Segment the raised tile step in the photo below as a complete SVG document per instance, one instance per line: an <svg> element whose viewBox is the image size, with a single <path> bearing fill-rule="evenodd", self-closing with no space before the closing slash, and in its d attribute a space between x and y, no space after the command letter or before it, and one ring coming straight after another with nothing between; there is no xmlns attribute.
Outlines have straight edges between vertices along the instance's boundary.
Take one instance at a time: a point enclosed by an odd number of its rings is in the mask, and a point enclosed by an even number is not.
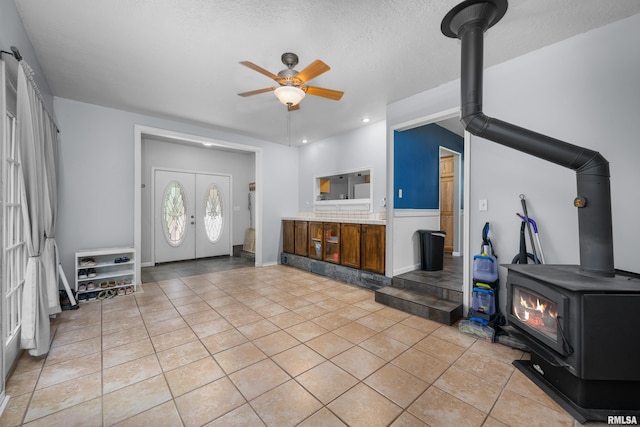
<svg viewBox="0 0 640 427"><path fill-rule="evenodd" d="M392 277L392 286L396 288L414 291L425 294L431 295L441 299L444 299L460 303L463 301L462 281L455 278L452 279L450 274L443 272L438 272L418 270Z"/></svg>
<svg viewBox="0 0 640 427"><path fill-rule="evenodd" d="M391 287L385 287L375 291L375 301L380 303L412 314L448 325L452 325L463 317L463 307L461 303L456 302L421 293L414 290Z"/></svg>

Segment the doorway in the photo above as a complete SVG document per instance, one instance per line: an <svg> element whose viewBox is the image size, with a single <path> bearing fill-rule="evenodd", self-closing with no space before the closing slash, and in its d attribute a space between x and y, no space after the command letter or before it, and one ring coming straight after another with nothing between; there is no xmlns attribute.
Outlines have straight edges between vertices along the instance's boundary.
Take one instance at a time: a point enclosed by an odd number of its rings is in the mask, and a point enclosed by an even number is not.
<svg viewBox="0 0 640 427"><path fill-rule="evenodd" d="M470 159L468 154L469 148L470 134L465 132L459 120L460 109L456 107L430 115L417 118L395 124L388 127L387 166L388 171L387 178L387 219L387 243L388 247L386 262L391 275L396 276L419 268L419 254L415 230L420 229L437 229L440 225L440 215L439 208L418 210L404 209L396 209L395 202L396 189L394 180L395 172L394 168L395 158L396 133L431 124L435 124L463 137L463 148L456 154L460 154L460 160L457 164L459 168L458 178L459 182L454 183L454 188L459 188L460 194L453 199L459 201L458 219L454 221L454 234L458 243L457 250L454 242L454 249L452 255L463 257L463 283L469 283L470 277L469 253L468 218L464 213L464 208L468 203L468 192L464 188L469 188L468 173ZM470 298L470 293L467 286L463 286L463 296L464 312L468 309ZM460 161L464 152L464 163ZM434 191L439 192L439 188Z"/></svg>
<svg viewBox="0 0 640 427"><path fill-rule="evenodd" d="M232 254L231 242L232 216L229 211L231 204L231 177L226 175L198 173L156 169L154 173L154 220L155 262L166 262L226 255Z"/></svg>
<svg viewBox="0 0 640 427"><path fill-rule="evenodd" d="M446 232L444 247L445 253L455 256L460 256L462 243L461 239L462 219L461 199L460 192L461 187L460 183L461 165L461 154L448 148L440 147L439 151L440 159L440 229Z"/></svg>
<svg viewBox="0 0 640 427"><path fill-rule="evenodd" d="M445 231L444 252L450 255L453 251L454 231L454 211L453 207L454 197L453 185L454 179L454 174L453 170L454 160L453 156L440 156L440 230Z"/></svg>
<svg viewBox="0 0 640 427"><path fill-rule="evenodd" d="M250 169L252 171L251 182L256 182L254 219L255 237L255 260L254 265L258 267L263 265L262 237L263 233L263 200L261 187L263 172L263 149L260 147L209 138L191 134L139 125L134 125L134 247L139 255L144 253L143 248L148 248L148 252L153 252L153 247L150 241L151 237L143 239L143 235L148 236L154 235L151 229L152 213L143 213L147 207L151 210L150 195L144 188L152 186L150 182L146 185L147 177L143 172L143 139L149 138L187 147L203 147L222 153L229 152L246 154L253 160ZM140 255L136 260L136 274L140 277L142 267L146 265L147 261L141 260ZM148 265L153 265L152 260L148 260ZM165 167L181 167L168 165ZM232 205L233 213L237 213ZM198 167L198 170L208 169ZM240 223L233 223L238 227ZM143 229L150 231L143 233ZM153 178L149 176L149 181Z"/></svg>

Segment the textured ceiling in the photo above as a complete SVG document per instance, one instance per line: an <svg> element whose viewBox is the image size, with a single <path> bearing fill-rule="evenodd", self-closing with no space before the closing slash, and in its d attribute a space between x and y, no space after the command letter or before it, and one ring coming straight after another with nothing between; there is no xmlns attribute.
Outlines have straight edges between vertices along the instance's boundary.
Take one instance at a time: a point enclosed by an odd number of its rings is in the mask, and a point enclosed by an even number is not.
<svg viewBox="0 0 640 427"><path fill-rule="evenodd" d="M344 91L346 95L338 102L309 95L302 101L300 111L290 112L291 144L296 146L303 137L312 142L362 126L361 116L369 116L374 121L384 120L387 104L459 78L459 43L440 34L440 21L459 0L276 0L15 0L16 4L53 94L59 97L135 112L197 123L280 143L287 143L287 111L270 92L242 99L237 93L273 86L272 80L241 65L239 61L250 61L274 73L285 68L279 59L283 52L291 51L299 55L298 71L317 58L331 66L331 70L311 81L311 85ZM505 18L489 31L485 45L485 66L493 65L541 47L640 12L640 0L511 0Z"/></svg>

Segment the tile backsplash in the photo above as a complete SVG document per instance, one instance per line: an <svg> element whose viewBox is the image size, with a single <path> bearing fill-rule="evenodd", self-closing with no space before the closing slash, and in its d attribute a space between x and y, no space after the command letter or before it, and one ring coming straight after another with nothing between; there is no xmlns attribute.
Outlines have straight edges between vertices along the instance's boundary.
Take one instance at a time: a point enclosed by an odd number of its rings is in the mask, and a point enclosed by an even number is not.
<svg viewBox="0 0 640 427"><path fill-rule="evenodd" d="M298 217L309 218L318 218L325 219L329 218L334 219L348 219L371 220L386 220L386 212L372 212L374 213L355 211L325 211L321 212L303 212L299 213Z"/></svg>

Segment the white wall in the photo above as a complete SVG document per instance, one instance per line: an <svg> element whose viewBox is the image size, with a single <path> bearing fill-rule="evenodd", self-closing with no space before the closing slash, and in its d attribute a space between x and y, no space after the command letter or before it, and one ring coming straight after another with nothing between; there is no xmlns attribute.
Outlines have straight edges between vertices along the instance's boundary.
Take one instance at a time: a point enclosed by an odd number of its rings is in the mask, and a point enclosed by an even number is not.
<svg viewBox="0 0 640 427"><path fill-rule="evenodd" d="M232 179L231 195L232 199L232 206L226 207L227 213L232 216L232 245L238 245L243 244L246 230L250 225L250 219L248 205L249 183L255 181L255 153L225 151L202 147L196 147L162 141L149 137L144 137L142 141L142 181L143 187L141 193L141 214L142 218L140 259L142 263L149 263L152 258L152 233L151 226L152 220L151 193L153 186L152 168L159 167L196 172L205 172L231 175Z"/></svg>
<svg viewBox="0 0 640 427"><path fill-rule="evenodd" d="M615 268L639 272L637 249L640 238L640 228L637 224L637 213L640 209L637 186L640 181L640 170L637 165L640 154L636 124L640 115L640 57L637 53L637 42L640 38L640 14L575 37L485 70L484 110L487 115L578 145L599 151L611 162ZM471 249L479 247L482 227L486 221L491 221L491 235L500 263L508 263L518 250L519 220L514 214L522 209L518 194L526 194L530 214L538 223L547 263L575 264L579 262L577 223L577 214L572 204L576 186L574 172L473 136L466 159L470 166L469 203L466 210L470 220ZM409 120L430 115L459 105L459 80L389 105L386 121L390 127ZM478 199L487 199L489 208L487 212L478 212ZM490 49L491 37L486 37L485 50ZM451 43L451 49L460 49L459 43ZM501 281L504 287L504 269L501 269Z"/></svg>
<svg viewBox="0 0 640 427"><path fill-rule="evenodd" d="M426 209L415 210L409 209L399 209L394 211L393 218L391 219L393 228L392 256L393 262L393 276L394 276L421 268L420 259L420 244L418 230L424 229L431 230L440 230L440 210Z"/></svg>
<svg viewBox="0 0 640 427"><path fill-rule="evenodd" d="M262 147L263 169L257 178L263 198L263 265L278 262L281 236L281 217L295 215L298 209L298 184L297 149L252 138L208 128L78 102L56 97L54 103L56 118L60 128L60 162L59 207L57 240L64 269L69 281L73 280L73 253L80 249L130 245L134 245L134 128L136 124L254 146Z"/></svg>
<svg viewBox="0 0 640 427"><path fill-rule="evenodd" d="M640 116L640 57L637 53L637 42L640 38L640 14L589 32L498 66L486 73L484 104L486 114L571 143L598 151L610 162L613 214L615 267L620 269L640 272L638 265L637 244L640 239L640 228L637 224L637 213L640 207L638 195L640 146L635 124ZM547 263L579 263L577 213L572 203L576 193L576 180L574 172L478 138L472 142L472 179L471 206L477 206L477 199L489 199L489 211L482 214L470 209L472 237L478 236L484 220L499 213L502 218L493 229L504 262L515 254L518 248L519 221L515 216L508 222L508 215L521 210L519 194L524 193L528 200L529 213L538 223ZM499 188L487 187L488 182L500 182ZM483 185L478 185L481 176Z"/></svg>
<svg viewBox="0 0 640 427"><path fill-rule="evenodd" d="M382 199L386 197L386 124L384 120L376 123L370 123L353 131L308 144L299 149L299 212L311 212L313 207L314 193L314 180L315 176L331 175L344 171L349 171L369 168L373 170L371 179L373 200L373 211L378 213L386 210L381 205Z"/></svg>

